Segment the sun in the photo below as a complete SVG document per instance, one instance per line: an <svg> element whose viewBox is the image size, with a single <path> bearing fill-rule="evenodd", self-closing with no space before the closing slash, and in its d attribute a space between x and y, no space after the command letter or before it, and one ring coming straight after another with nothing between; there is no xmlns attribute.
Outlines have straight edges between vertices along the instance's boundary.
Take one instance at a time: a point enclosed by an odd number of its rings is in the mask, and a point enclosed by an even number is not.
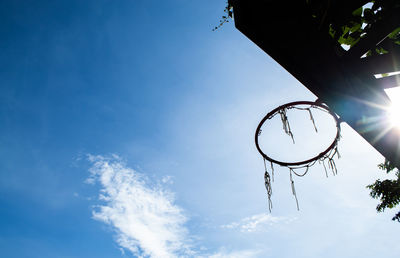
<svg viewBox="0 0 400 258"><path fill-rule="evenodd" d="M389 118L392 126L400 129L400 87L396 87L396 88L387 89L386 92L390 98L392 102L392 104L390 108L389 109L390 116Z"/></svg>
<svg viewBox="0 0 400 258"><path fill-rule="evenodd" d="M393 127L395 127L400 128L400 106L397 102L397 104L392 104L392 105L389 110L390 116L390 122Z"/></svg>

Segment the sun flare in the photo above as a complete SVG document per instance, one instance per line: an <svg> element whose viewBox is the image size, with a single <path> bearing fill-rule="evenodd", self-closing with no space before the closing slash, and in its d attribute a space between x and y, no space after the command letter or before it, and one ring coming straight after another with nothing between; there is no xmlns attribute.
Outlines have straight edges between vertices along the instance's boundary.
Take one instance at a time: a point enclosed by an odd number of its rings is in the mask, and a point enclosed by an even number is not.
<svg viewBox="0 0 400 258"><path fill-rule="evenodd" d="M391 125L395 127L400 128L400 105L397 103L391 106L389 110L390 114L390 121Z"/></svg>
<svg viewBox="0 0 400 258"><path fill-rule="evenodd" d="M392 102L392 104L390 108L389 107L390 118L390 122L393 127L395 127L400 128L400 87L395 88L387 89L386 91Z"/></svg>

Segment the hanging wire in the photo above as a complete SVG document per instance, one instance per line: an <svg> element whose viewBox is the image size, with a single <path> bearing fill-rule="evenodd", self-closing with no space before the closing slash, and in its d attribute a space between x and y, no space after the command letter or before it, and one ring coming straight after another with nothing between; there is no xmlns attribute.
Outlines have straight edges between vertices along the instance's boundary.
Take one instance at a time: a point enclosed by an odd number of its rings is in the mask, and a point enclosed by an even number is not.
<svg viewBox="0 0 400 258"><path fill-rule="evenodd" d="M324 165L323 160L321 163L321 160L318 160L319 164L321 164L322 162L323 165L326 177L328 178L328 175L325 164Z"/></svg>
<svg viewBox="0 0 400 258"><path fill-rule="evenodd" d="M294 174L299 177L303 177L304 176L308 173L310 166L311 165L307 165L305 166L296 168L292 167L293 168L289 167ZM301 170L299 169L304 169L306 170L302 173L299 173L295 171L297 170Z"/></svg>
<svg viewBox="0 0 400 258"><path fill-rule="evenodd" d="M323 160L321 161L323 165L325 172L327 178L328 176L328 174L327 169L325 163L325 159L321 159Z"/></svg>
<svg viewBox="0 0 400 258"><path fill-rule="evenodd" d="M310 119L312 122L315 130L318 134L318 132L315 122L314 118L312 114L312 112L310 108L307 108L308 111L310 116Z"/></svg>
<svg viewBox="0 0 400 258"><path fill-rule="evenodd" d="M280 117L283 125L283 129L287 135L289 135L292 139L294 145L295 143L295 142L293 134L291 130L288 118L286 112L286 108L282 108L284 109L279 110Z"/></svg>
<svg viewBox="0 0 400 258"><path fill-rule="evenodd" d="M270 162L271 169L272 181L273 183L274 181L274 169L273 162ZM265 162L265 159L264 160Z"/></svg>
<svg viewBox="0 0 400 258"><path fill-rule="evenodd" d="M265 167L264 181L267 192L268 200L268 206L270 213L272 209L272 202L271 198L272 194L271 179L271 178L267 170L266 161L264 158L264 169Z"/></svg>
<svg viewBox="0 0 400 258"><path fill-rule="evenodd" d="M338 158L338 159L342 157L341 156L338 149L338 146L335 147L335 152Z"/></svg>
<svg viewBox="0 0 400 258"><path fill-rule="evenodd" d="M293 170L292 169L288 169L290 170L290 178L292 193L294 196L296 201L297 209L298 211L299 209L299 205L297 196L294 184L294 182L292 174Z"/></svg>
<svg viewBox="0 0 400 258"><path fill-rule="evenodd" d="M330 158L328 161L329 166L331 169L333 173L333 175L337 175L337 168L334 160Z"/></svg>

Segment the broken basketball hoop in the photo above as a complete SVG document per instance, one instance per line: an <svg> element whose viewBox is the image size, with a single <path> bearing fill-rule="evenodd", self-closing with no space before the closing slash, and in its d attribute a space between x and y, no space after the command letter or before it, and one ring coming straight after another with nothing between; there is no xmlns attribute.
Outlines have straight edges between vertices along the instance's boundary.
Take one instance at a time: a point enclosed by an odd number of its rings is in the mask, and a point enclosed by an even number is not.
<svg viewBox="0 0 400 258"><path fill-rule="evenodd" d="M267 190L270 212L272 207L271 197L272 193L271 186L271 178L273 181L274 173L274 168L273 164L277 164L281 166L289 168L292 192L296 200L297 208L299 209L297 198L294 186L293 173L297 176L304 176L308 171L310 167L317 163L322 163L325 170L326 176L328 176L326 163L335 175L337 171L334 159L335 156L340 157L337 146L340 138L340 120L336 114L326 105L317 101L316 102L306 101L295 101L297 102L292 102L279 106L267 114L260 122L255 133L255 142L257 149L262 156L264 161L265 175L264 173L265 186ZM295 142L294 136L292 132L287 114L287 110L296 110L308 113L316 132L318 132L314 119L313 110L318 110L323 111L330 115L334 120L336 127L336 134L330 145L324 150L318 154L302 161L288 162L280 161L272 158L261 149L259 142L259 138L262 132L262 128L264 124L275 116L279 115L281 120L284 132L291 137L294 144ZM267 168L267 160L270 164L270 172Z"/></svg>

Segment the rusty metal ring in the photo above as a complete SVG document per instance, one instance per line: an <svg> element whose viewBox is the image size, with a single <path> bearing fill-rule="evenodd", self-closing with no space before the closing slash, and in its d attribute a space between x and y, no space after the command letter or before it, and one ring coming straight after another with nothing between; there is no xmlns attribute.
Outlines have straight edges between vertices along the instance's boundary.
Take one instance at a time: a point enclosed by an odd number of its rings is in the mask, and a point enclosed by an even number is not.
<svg viewBox="0 0 400 258"><path fill-rule="evenodd" d="M322 103L318 102L306 101L298 101L294 102L291 102L280 106L274 109L270 112L262 119L257 128L255 134L255 141L256 147L258 151L264 158L270 162L283 166L288 167L296 167L304 165L309 164L320 159L326 155L330 151L336 147L339 139L340 139L340 120L336 114L326 105ZM337 132L335 137L333 141L327 149L320 153L316 156L307 160L296 162L284 162L276 160L271 158L262 151L259 145L258 138L260 134L262 125L269 119L276 115L280 110L284 110L290 108L294 108L299 105L308 105L311 107L318 107L328 112L334 119L336 123Z"/></svg>

